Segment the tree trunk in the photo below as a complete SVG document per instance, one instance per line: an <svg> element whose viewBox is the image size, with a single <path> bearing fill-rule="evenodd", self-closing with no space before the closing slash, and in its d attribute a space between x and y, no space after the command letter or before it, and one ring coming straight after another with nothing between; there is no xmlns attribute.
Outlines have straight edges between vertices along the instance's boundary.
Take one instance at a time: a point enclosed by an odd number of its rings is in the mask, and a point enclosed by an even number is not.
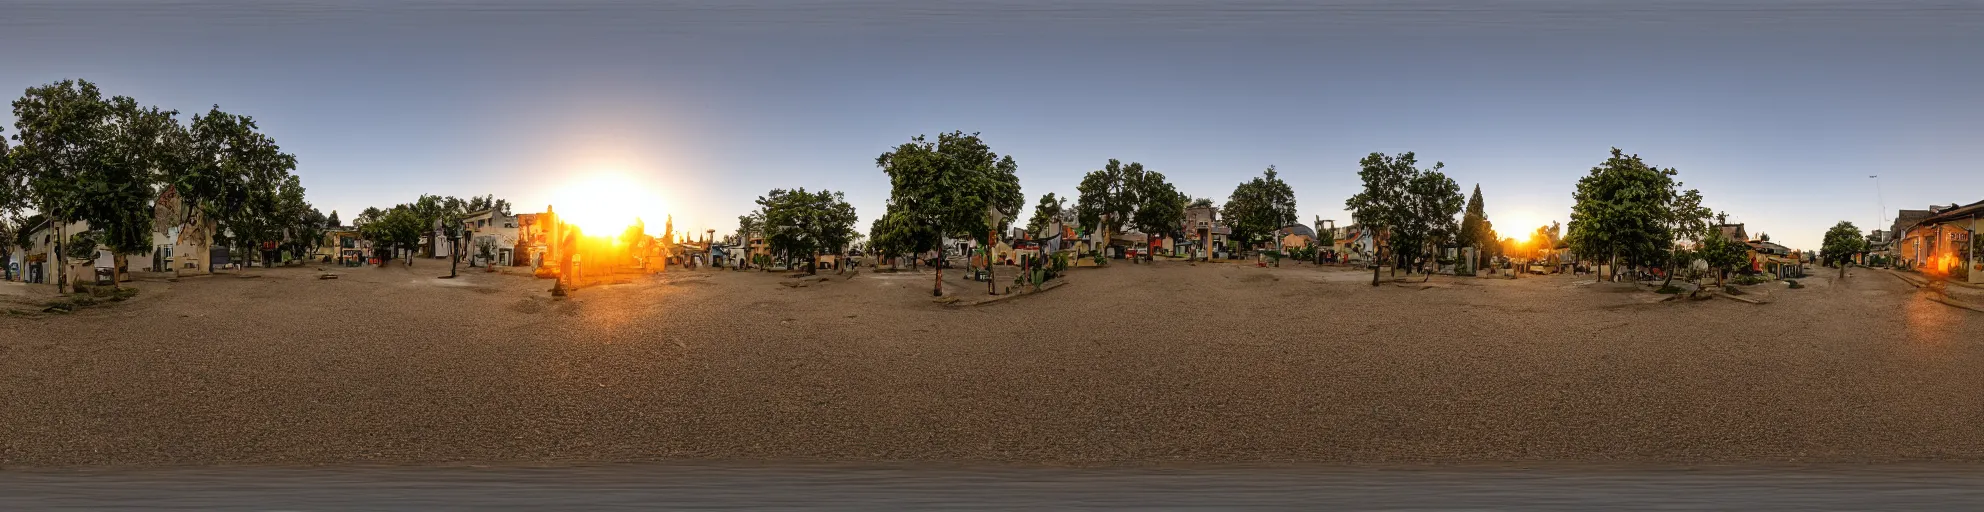
<svg viewBox="0 0 1984 512"><path fill-rule="evenodd" d="M1839 279L1843 280L1846 276L1847 262L1841 261L1839 265Z"/></svg>
<svg viewBox="0 0 1984 512"><path fill-rule="evenodd" d="M935 282L933 290L933 297L942 297L942 272L943 268L942 261L944 251L941 245L936 251L937 261L934 262L935 278Z"/></svg>
<svg viewBox="0 0 1984 512"><path fill-rule="evenodd" d="M456 248L457 244L455 240L450 240L451 255L450 278L457 277L457 269L459 261L460 261L459 252Z"/></svg>
<svg viewBox="0 0 1984 512"><path fill-rule="evenodd" d="M992 277L992 244L986 244L986 293L989 296L998 296L998 280Z"/></svg>
<svg viewBox="0 0 1984 512"><path fill-rule="evenodd" d="M57 263L56 273L58 293L67 293L70 289L67 274L67 259L66 254L70 242L67 238L63 228L62 221L56 219L56 241L54 245Z"/></svg>
<svg viewBox="0 0 1984 512"><path fill-rule="evenodd" d="M1379 286L1379 281L1381 276L1382 266L1379 262L1385 261L1382 259L1383 247L1379 247L1374 250L1372 263L1373 277L1371 284L1374 287Z"/></svg>
<svg viewBox="0 0 1984 512"><path fill-rule="evenodd" d="M812 251L812 258L808 265L808 271L809 275L817 275L817 266L818 258L820 254L818 250Z"/></svg>

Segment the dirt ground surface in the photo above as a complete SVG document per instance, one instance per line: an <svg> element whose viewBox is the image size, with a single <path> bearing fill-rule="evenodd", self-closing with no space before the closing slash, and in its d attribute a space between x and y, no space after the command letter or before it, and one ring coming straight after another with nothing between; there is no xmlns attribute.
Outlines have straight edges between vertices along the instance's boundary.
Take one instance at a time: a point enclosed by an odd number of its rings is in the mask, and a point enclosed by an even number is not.
<svg viewBox="0 0 1984 512"><path fill-rule="evenodd" d="M341 277L321 281L315 268L253 269L226 275L136 282L138 297L63 314L0 314L0 467L377 464L515 464L663 461L908 461L1037 465L1324 464L1984 462L1984 315L1930 301L1903 280L1860 269L1840 283L1821 271L1799 290L1773 283L1748 289L1756 304L1725 299L1669 301L1631 285L1591 283L1583 277L1459 278L1370 286L1368 272L1290 264L1277 268L1173 262L1072 270L1065 286L980 306L950 307L931 301L929 273L866 274L784 287L782 273L682 271L580 290L554 301L548 280L469 269L449 280L445 263L423 261L412 267L330 269Z"/></svg>

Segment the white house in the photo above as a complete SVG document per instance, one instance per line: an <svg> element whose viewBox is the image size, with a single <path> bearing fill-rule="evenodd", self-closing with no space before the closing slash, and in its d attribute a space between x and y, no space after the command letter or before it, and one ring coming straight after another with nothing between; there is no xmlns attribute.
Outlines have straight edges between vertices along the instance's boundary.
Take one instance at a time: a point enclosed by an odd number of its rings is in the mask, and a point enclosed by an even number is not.
<svg viewBox="0 0 1984 512"><path fill-rule="evenodd" d="M52 285L56 283L58 251L66 249L64 238L89 229L87 222L76 221L65 224L58 230L54 222L44 222L36 226L29 226L28 247L11 255L7 263L12 271L12 280L27 283ZM81 259L69 258L67 274L71 282L94 282L96 269L115 267L115 256L109 251L99 248L93 259Z"/></svg>
<svg viewBox="0 0 1984 512"><path fill-rule="evenodd" d="M493 209L487 209L469 213L464 219L467 230L463 249L473 261L484 265L509 266L514 264L516 256L514 253L519 241L518 217ZM485 259L479 247L484 244L491 245L488 258Z"/></svg>

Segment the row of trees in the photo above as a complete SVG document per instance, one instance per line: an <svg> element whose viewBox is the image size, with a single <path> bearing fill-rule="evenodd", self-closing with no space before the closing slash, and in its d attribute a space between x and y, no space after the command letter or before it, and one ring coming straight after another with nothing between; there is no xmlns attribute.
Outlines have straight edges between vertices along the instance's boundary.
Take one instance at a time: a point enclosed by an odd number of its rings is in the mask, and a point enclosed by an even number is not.
<svg viewBox="0 0 1984 512"><path fill-rule="evenodd" d="M872 222L869 238L871 247L883 257L913 255L935 251L940 262L944 257L944 238L970 238L990 247L1024 203L1013 159L993 152L976 133L940 133L934 142L920 135L877 158L877 166L890 176L891 190L885 213ZM1053 192L1040 197L1026 229L1038 233L1054 220L1070 212L1083 232L1098 232L1111 237L1127 228L1163 237L1180 230L1187 206L1212 204L1209 199L1192 200L1162 174L1137 163L1111 159L1101 168L1083 176L1073 205ZM1262 175L1235 188L1222 211L1233 231L1232 238L1245 246L1270 238L1274 231L1296 221L1293 189L1270 166ZM754 225L764 219L745 216L739 225ZM932 294L942 294L941 267Z"/></svg>
<svg viewBox="0 0 1984 512"><path fill-rule="evenodd" d="M399 204L389 208L368 207L352 220L353 225L363 238L373 243L382 260L389 260L400 253L405 253L406 265L411 266L413 254L423 249L431 254L438 243L445 240L450 248L450 277L456 276L464 251L468 229L464 220L471 213L492 209L503 215L511 214L508 200L496 198L493 194L462 199L457 197L422 194L412 202ZM422 247L423 237L429 245ZM440 236L428 236L436 233Z"/></svg>
<svg viewBox="0 0 1984 512"><path fill-rule="evenodd" d="M151 251L154 233L174 226L195 245L214 243L252 255L258 242L277 242L301 253L320 242L327 219L306 201L300 180L293 174L297 158L284 152L248 117L222 111L217 105L183 125L176 111L143 105L128 96L105 97L96 85L86 80L65 80L31 88L11 103L15 119L12 147L0 139L0 215L14 232L33 232L45 224L54 226L57 239L66 249L55 251L58 289L67 292L69 257L92 254L101 245L121 259ZM87 232L69 233L70 223L87 223Z"/></svg>

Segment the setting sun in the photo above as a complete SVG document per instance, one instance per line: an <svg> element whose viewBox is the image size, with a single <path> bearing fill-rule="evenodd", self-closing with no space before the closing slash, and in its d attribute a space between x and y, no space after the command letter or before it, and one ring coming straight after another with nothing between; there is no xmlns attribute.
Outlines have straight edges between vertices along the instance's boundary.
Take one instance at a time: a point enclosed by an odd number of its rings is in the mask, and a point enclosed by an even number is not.
<svg viewBox="0 0 1984 512"><path fill-rule="evenodd" d="M1493 224L1495 231L1502 236L1520 239L1526 239L1527 235L1533 232L1539 227L1547 227L1551 221L1543 216L1526 211L1512 211L1495 214L1491 213L1488 217Z"/></svg>
<svg viewBox="0 0 1984 512"><path fill-rule="evenodd" d="M601 172L577 179L562 187L554 198L555 210L563 220L577 226L589 235L619 234L638 219L645 223L654 224L660 222L658 218L665 209L660 197L639 180L623 173Z"/></svg>

